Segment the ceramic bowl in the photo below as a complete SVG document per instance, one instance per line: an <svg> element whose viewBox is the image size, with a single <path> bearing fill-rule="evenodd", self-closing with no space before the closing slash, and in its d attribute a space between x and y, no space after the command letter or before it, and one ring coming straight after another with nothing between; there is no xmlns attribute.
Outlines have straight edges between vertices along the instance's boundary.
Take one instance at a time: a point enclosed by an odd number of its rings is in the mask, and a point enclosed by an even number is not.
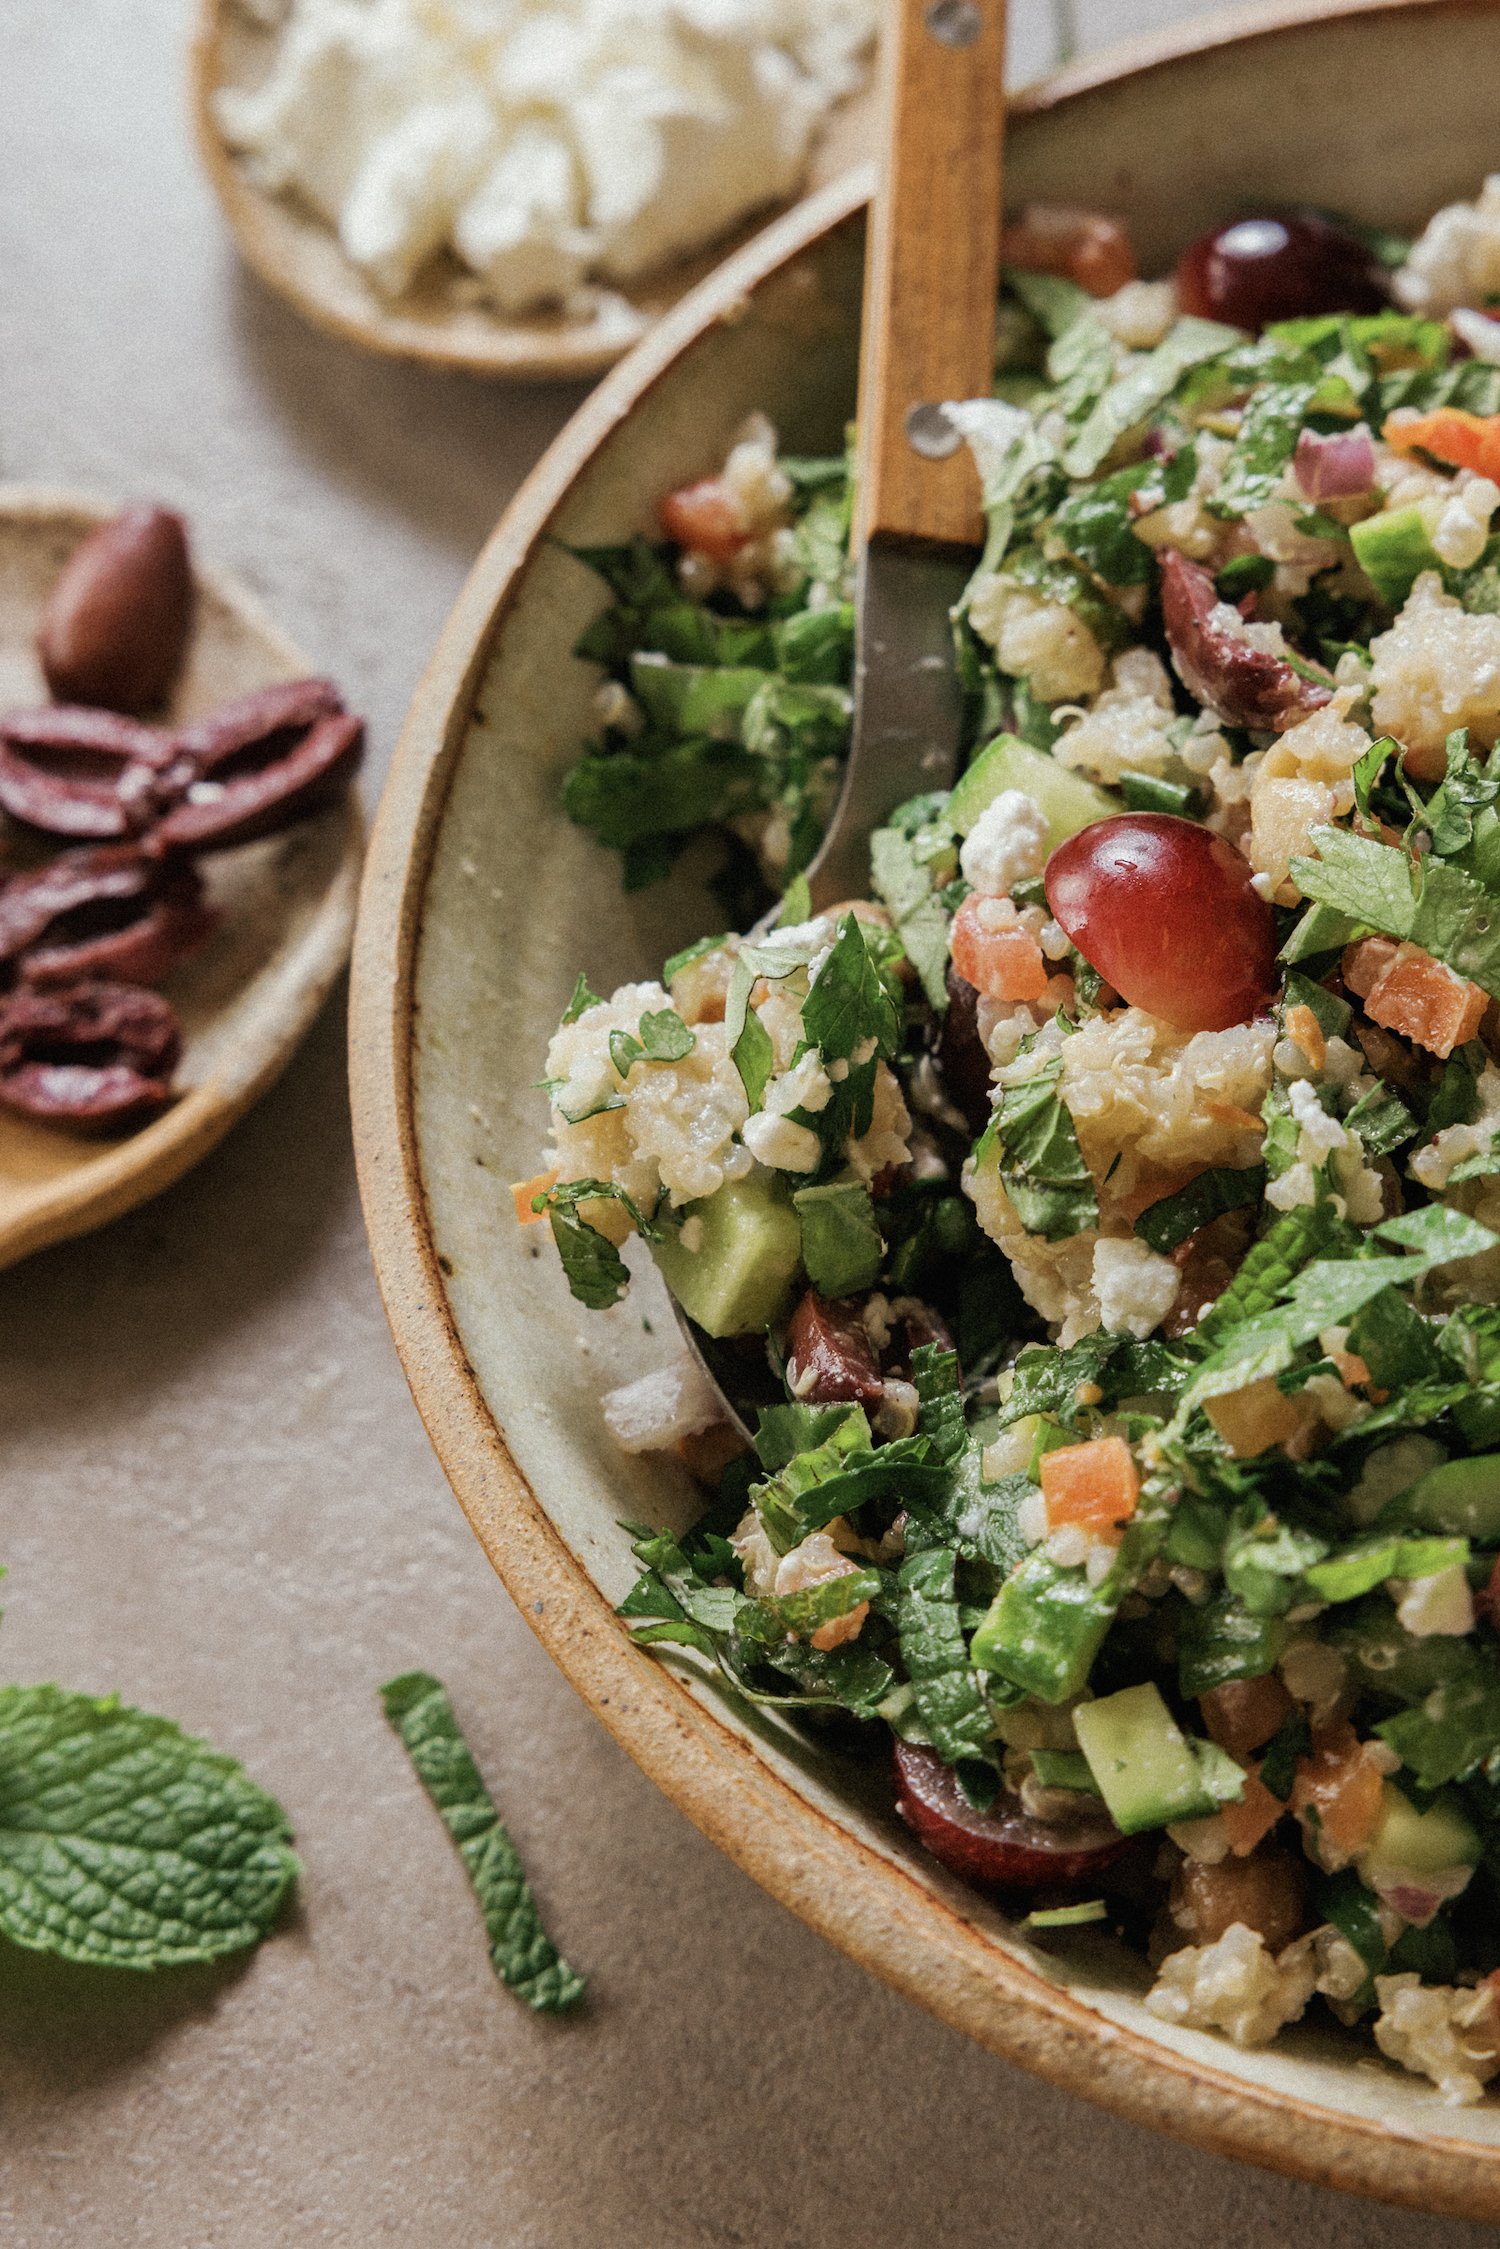
<svg viewBox="0 0 1500 2249"><path fill-rule="evenodd" d="M214 855L202 865L207 897L223 917L211 939L163 987L183 1026L183 1055L175 1076L183 1096L156 1121L121 1139L88 1140L0 1112L0 1267L114 1219L171 1184L210 1150L278 1075L310 1026L347 960L363 846L363 822L354 796L284 834ZM86 532L115 508L80 495L0 486L0 709L28 707L48 700L33 644L40 609L61 568ZM210 567L195 563L197 603L193 633L166 717L174 722L196 717L231 698L315 668L244 586Z"/></svg>
<svg viewBox="0 0 1500 2249"><path fill-rule="evenodd" d="M586 378L607 370L732 248L747 239L766 214L728 239L633 283L628 291L599 290L584 311L543 311L527 317L509 317L472 296L458 263L440 259L397 301L384 298L345 255L327 223L293 201L264 192L225 142L214 115L214 96L222 87L255 88L269 72L276 31L234 0L200 0L190 54L190 95L198 151L244 259L258 275L316 325L377 353L494 377L528 380ZM869 85L833 110L813 145L807 177L810 190L831 181L870 153L874 101Z"/></svg>
<svg viewBox="0 0 1500 2249"><path fill-rule="evenodd" d="M361 1182L380 1280L410 1384L461 1505L525 1616L602 1721L688 1816L786 1905L871 1970L1006 2058L1142 2123L1299 2176L1455 2214L1500 2218L1500 2103L1459 2111L1352 2039L1308 2025L1262 2053L1159 2023L1142 2006L1148 1971L1106 1939L1044 1955L1002 1913L918 1852L893 1815L884 1766L855 1772L632 1644L611 1610L634 1576L621 1517L682 1523L696 1510L694 1491L667 1466L620 1456L604 1431L599 1394L669 1349L650 1273L610 1315L582 1313L535 1229L516 1228L506 1185L534 1171L544 1131L544 1046L581 968L597 989L655 972L668 947L718 923L690 881L625 898L612 861L560 814L558 780L589 728L593 671L567 653L601 594L558 542L615 540L648 525L659 493L716 463L744 414L764 407L799 452L833 447L853 404L866 180L854 179L774 227L688 299L594 395L529 480L478 563L417 694L376 826L356 942L352 1067ZM1148 273L1204 226L1266 199L1342 206L1374 223L1415 226L1440 202L1473 192L1500 152L1492 93L1500 78L1500 9L1440 0L1223 18L1057 77L1017 100L1008 139L1008 195L1094 202L1128 213ZM1340 130L1318 87L1348 97Z"/></svg>

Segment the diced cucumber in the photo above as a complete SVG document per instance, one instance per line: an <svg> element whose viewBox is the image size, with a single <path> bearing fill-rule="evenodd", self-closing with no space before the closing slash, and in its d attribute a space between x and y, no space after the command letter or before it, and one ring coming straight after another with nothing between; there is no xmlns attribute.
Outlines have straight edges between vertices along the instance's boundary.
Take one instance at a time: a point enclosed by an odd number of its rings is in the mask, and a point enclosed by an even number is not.
<svg viewBox="0 0 1500 2249"><path fill-rule="evenodd" d="M675 663L653 652L636 655L631 662L631 690L651 721L660 728L680 735L703 735L722 740L738 739L741 717L756 692L772 674L749 667L710 667Z"/></svg>
<svg viewBox="0 0 1500 2249"><path fill-rule="evenodd" d="M1038 1782L1044 1787L1070 1790L1097 1796L1099 1791L1086 1759L1081 1752L1038 1749L1031 1752L1032 1767Z"/></svg>
<svg viewBox="0 0 1500 2249"><path fill-rule="evenodd" d="M687 1249L678 1232L655 1247L655 1259L669 1288L689 1317L714 1338L761 1331L773 1323L786 1308L800 1262L801 1228L786 1189L771 1175L759 1172L727 1184L685 1211L684 1224L696 1217L702 1229L697 1249Z"/></svg>
<svg viewBox="0 0 1500 2249"><path fill-rule="evenodd" d="M792 1195L801 1230L802 1258L810 1280L824 1298L836 1299L872 1287L879 1272L884 1250L869 1190L858 1180L841 1180L805 1188Z"/></svg>
<svg viewBox="0 0 1500 2249"><path fill-rule="evenodd" d="M988 805L1005 790L1018 789L1033 799L1049 823L1047 847L1051 852L1078 830L1121 811L1120 800L1014 735L1002 734L982 751L957 784L949 800L948 815L958 835L966 836Z"/></svg>
<svg viewBox="0 0 1500 2249"><path fill-rule="evenodd" d="M1494 1453L1447 1462L1430 1470L1389 1507L1381 1522L1392 1520L1429 1531L1467 1537L1484 1544L1500 1541L1500 1455Z"/></svg>
<svg viewBox="0 0 1500 2249"><path fill-rule="evenodd" d="M1047 1704L1061 1703L1081 1690L1113 1619L1117 1603L1089 1585L1082 1568L1062 1569L1040 1551L1032 1551L1005 1581L973 1636L970 1655L978 1668L995 1672Z"/></svg>
<svg viewBox="0 0 1500 2249"><path fill-rule="evenodd" d="M1127 1834L1211 1816L1220 1798L1212 1791L1196 1750L1174 1721L1156 1684L1149 1682L1079 1706L1072 1716L1079 1742L1099 1790L1117 1826Z"/></svg>
<svg viewBox="0 0 1500 2249"><path fill-rule="evenodd" d="M1296 924L1278 956L1284 963L1293 964L1345 946L1354 937L1361 925L1335 908L1320 902L1313 904Z"/></svg>
<svg viewBox="0 0 1500 2249"><path fill-rule="evenodd" d="M1389 1780L1384 1784L1382 1813L1375 1833L1356 1861L1360 1876L1370 1887L1378 1889L1380 1878L1405 1873L1434 1876L1479 1864L1482 1843L1456 1796L1443 1792L1436 1797L1429 1809L1421 1813Z"/></svg>
<svg viewBox="0 0 1500 2249"><path fill-rule="evenodd" d="M1403 604L1416 578L1425 571L1442 569L1441 562L1431 543L1427 512L1420 503L1373 516L1351 526L1350 537L1356 558L1383 600L1394 609Z"/></svg>

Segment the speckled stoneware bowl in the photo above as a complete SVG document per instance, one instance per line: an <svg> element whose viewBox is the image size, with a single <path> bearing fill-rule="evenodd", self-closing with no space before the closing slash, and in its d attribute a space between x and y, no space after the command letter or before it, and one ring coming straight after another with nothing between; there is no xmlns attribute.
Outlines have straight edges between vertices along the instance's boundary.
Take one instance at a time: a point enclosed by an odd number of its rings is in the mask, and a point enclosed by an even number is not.
<svg viewBox="0 0 1500 2249"><path fill-rule="evenodd" d="M690 1818L803 1919L892 1984L1000 2054L1144 2124L1301 2176L1454 2214L1500 2218L1500 2102L1462 2111L1333 2030L1305 2027L1265 2053L1161 2025L1142 2008L1146 1969L1105 1938L1047 1956L915 1848L893 1815L883 1766L852 1771L632 1645L610 1610L634 1575L621 1517L683 1522L696 1505L685 1478L614 1451L601 1421L600 1392L666 1353L672 1331L649 1275L611 1315L575 1308L538 1230L517 1229L505 1184L536 1169L546 1106L536 1089L547 1038L582 968L596 989L655 972L666 948L717 924L689 883L625 898L610 860L560 814L558 780L588 728L593 672L567 653L601 593L556 542L616 540L647 524L660 491L716 463L746 412L766 408L795 451L832 448L853 405L866 178L852 178L770 230L701 287L599 389L530 479L479 561L417 695L376 827L356 940L353 1047L356 1130L365 1207L386 1302L413 1392L462 1506L527 1619L605 1724ZM1018 99L1008 149L1009 196L1092 201L1129 213L1147 272L1208 223L1268 198L1343 206L1371 221L1410 226L1500 162L1500 8L1444 0L1238 14L1074 69Z"/></svg>

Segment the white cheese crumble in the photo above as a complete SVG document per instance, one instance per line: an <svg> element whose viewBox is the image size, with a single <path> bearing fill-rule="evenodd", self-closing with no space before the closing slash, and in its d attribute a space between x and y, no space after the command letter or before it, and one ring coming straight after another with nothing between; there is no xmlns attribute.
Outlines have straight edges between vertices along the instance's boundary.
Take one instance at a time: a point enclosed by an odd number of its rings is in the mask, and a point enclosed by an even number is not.
<svg viewBox="0 0 1500 2249"><path fill-rule="evenodd" d="M1047 855L1048 821L1034 800L1019 788L1002 790L981 813L960 848L960 869L975 892L990 896L1007 896L1016 883L1041 873Z"/></svg>
<svg viewBox="0 0 1500 2249"><path fill-rule="evenodd" d="M1093 1289L1099 1305L1101 1325L1108 1331L1130 1335L1140 1341L1148 1337L1174 1307L1181 1286L1181 1272L1171 1260L1151 1250L1142 1240L1128 1239L1100 1239L1095 1246L1092 1273Z"/></svg>
<svg viewBox="0 0 1500 2249"><path fill-rule="evenodd" d="M1460 306L1483 306L1500 288L1500 175L1489 175L1475 204L1459 202L1443 207L1430 219L1404 265L1394 276L1393 289L1398 302L1408 310L1441 316Z"/></svg>
<svg viewBox="0 0 1500 2249"><path fill-rule="evenodd" d="M1429 1576L1408 1581L1397 1603L1397 1620L1413 1637L1446 1636L1465 1636L1475 1628L1475 1607L1463 1564L1455 1564ZM1392 1591L1399 1590L1400 1581L1392 1581Z"/></svg>
<svg viewBox="0 0 1500 2249"><path fill-rule="evenodd" d="M697 1360L685 1353L667 1365L607 1393L602 1401L605 1423L616 1443L626 1452L636 1453L666 1449L681 1439L710 1428L723 1419L722 1402Z"/></svg>
<svg viewBox="0 0 1500 2249"><path fill-rule="evenodd" d="M831 106L859 86L878 17L875 0L292 0L266 80L255 89L223 88L215 103L220 129L269 191L292 193L335 228L345 252L383 293L399 295L437 251L449 249L500 309L513 314L569 298L589 276L627 283L716 238L753 210L793 194L803 178L815 132Z"/></svg>

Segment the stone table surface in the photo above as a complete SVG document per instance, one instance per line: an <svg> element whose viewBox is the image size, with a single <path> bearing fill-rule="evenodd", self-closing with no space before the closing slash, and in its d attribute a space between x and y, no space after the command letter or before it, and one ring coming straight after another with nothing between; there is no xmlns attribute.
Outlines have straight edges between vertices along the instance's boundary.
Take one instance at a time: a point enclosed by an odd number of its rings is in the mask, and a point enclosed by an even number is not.
<svg viewBox="0 0 1500 2249"><path fill-rule="evenodd" d="M0 2240L7 2249L267 2249L394 2240L434 2248L867 2249L869 2245L1225 2242L1260 2249L1316 2232L1328 2249L1477 2249L1480 2229L1381 2211L1226 2164L1131 2129L994 2061L836 1957L700 1839L597 1727L515 1615L448 1493L403 1384L372 1279L350 1160L341 1003L327 1012L281 1084L195 1175L133 1218L0 1276L0 1558L7 1564L4 1676L120 1692L234 1751L290 1809L306 1869L294 1918L260 1953L230 1972L113 1983L0 1952ZM311 332L240 273L188 147L183 91L184 0L2 0L0 36L0 469L7 477L157 496L188 511L205 549L236 567L371 715L377 768L470 557L580 391L491 388L372 362ZM563 1943L593 1979L586 2015L537 2021L496 1987L464 1876L377 1709L377 1683L411 1665L445 1677ZM1080 33L1091 42L1186 12L1170 0L1083 0ZM1018 68L1044 63L1048 29L1036 0L1016 0Z"/></svg>

